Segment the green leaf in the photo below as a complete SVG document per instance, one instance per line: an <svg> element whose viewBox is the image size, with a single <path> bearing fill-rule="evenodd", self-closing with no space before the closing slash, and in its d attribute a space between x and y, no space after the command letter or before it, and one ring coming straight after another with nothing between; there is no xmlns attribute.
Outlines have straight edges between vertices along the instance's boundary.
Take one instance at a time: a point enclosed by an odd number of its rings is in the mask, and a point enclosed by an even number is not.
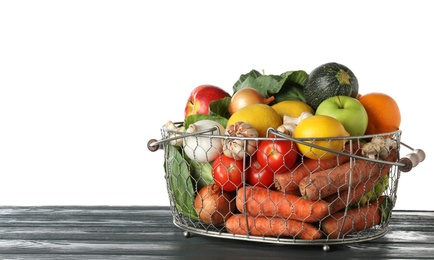
<svg viewBox="0 0 434 260"><path fill-rule="evenodd" d="M243 88L247 85L248 85L252 84L250 82L254 80L256 78L262 75L261 73L255 70L251 70L251 71L245 74L240 75L239 79L236 82L233 87L233 91L234 93Z"/></svg>
<svg viewBox="0 0 434 260"><path fill-rule="evenodd" d="M282 77L277 75L262 75L254 80L253 85L252 87L256 89L266 98L270 97L279 92L282 86Z"/></svg>
<svg viewBox="0 0 434 260"><path fill-rule="evenodd" d="M219 123L224 127L226 126L228 119L224 117L217 115L210 115L198 114L194 114L196 115L191 115L184 119L184 126L186 130L189 126L189 125L201 120L211 120L215 121ZM225 133L221 133L222 136Z"/></svg>
<svg viewBox="0 0 434 260"><path fill-rule="evenodd" d="M253 70L246 74L242 74L237 82L233 85L234 94L241 89L247 87L253 88L257 90L266 98L274 96L275 100L269 104L271 105L284 100L297 100L305 102L304 92L303 90L309 74L302 70L285 72L280 75L264 75L255 70Z"/></svg>
<svg viewBox="0 0 434 260"><path fill-rule="evenodd" d="M188 158L189 157L185 157L186 161L187 160L191 167L190 171L193 179L193 183L197 191L206 186L206 185L213 184L214 182L212 171L212 167L211 163L203 163L197 162Z"/></svg>
<svg viewBox="0 0 434 260"><path fill-rule="evenodd" d="M168 180L169 180L170 194L171 201L175 204L176 209L183 215L189 218L194 220L198 220L197 214L194 208L195 192L196 191L193 184L188 162L185 160L179 150L174 146L167 144L165 147L166 150L165 163L164 165Z"/></svg>
<svg viewBox="0 0 434 260"><path fill-rule="evenodd" d="M375 184L375 186L362 197L358 202L351 206L354 206L352 207L364 206L368 205L368 203L374 200L375 200L382 195L384 191L386 191L389 185L389 176L387 173L379 182Z"/></svg>
<svg viewBox="0 0 434 260"><path fill-rule="evenodd" d="M281 75L284 79L286 81L292 82L297 84L303 88L305 85L307 81L308 77L308 73L302 70L297 70L299 71L288 71L281 74Z"/></svg>
<svg viewBox="0 0 434 260"><path fill-rule="evenodd" d="M281 74L282 78L282 85L278 92L274 93L275 101L273 102L277 103L286 100L295 100L299 101L306 102L304 94L304 87L308 78L308 74L302 70L297 71L288 71Z"/></svg>
<svg viewBox="0 0 434 260"><path fill-rule="evenodd" d="M274 94L275 99L273 103L277 103L286 100L294 100L299 101L306 102L304 94L303 87L297 84L298 83L289 82L284 85L283 86L278 93Z"/></svg>
<svg viewBox="0 0 434 260"><path fill-rule="evenodd" d="M381 221L382 223L388 220L390 216L392 210L394 206L392 200L388 195L383 201L381 205L380 204L381 217Z"/></svg>
<svg viewBox="0 0 434 260"><path fill-rule="evenodd" d="M217 100L211 101L209 107L210 111L210 115L215 116L220 116L225 118L229 118L230 116L229 110L228 109L231 101L231 97L227 97Z"/></svg>

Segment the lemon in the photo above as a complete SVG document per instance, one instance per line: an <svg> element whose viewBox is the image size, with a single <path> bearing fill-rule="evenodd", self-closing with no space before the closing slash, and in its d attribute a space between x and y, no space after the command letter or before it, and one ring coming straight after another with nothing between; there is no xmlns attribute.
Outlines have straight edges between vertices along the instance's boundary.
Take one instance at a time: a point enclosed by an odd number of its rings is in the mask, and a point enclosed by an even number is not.
<svg viewBox="0 0 434 260"><path fill-rule="evenodd" d="M252 104L244 107L236 111L228 120L227 124L228 126L235 123L240 121L251 124L253 128L257 130L259 137L266 137L267 131L269 127L276 129L282 124L282 118L271 106L264 104Z"/></svg>
<svg viewBox="0 0 434 260"><path fill-rule="evenodd" d="M295 100L284 100L272 105L272 108L276 110L281 116L283 118L284 114L285 115L292 117L298 117L300 116L302 112L309 112L314 115L314 111L313 108L306 103L301 101Z"/></svg>
<svg viewBox="0 0 434 260"><path fill-rule="evenodd" d="M295 127L293 137L296 138L325 138L346 137L351 136L345 129L343 125L336 119L332 117L324 115L314 115L303 120ZM308 145L297 143L300 152L305 156L312 159L319 159L317 158L326 159L331 158L337 154L321 149L312 147ZM333 150L340 151L344 148L346 141L344 138L337 138L339 139L315 140L305 140L306 142Z"/></svg>

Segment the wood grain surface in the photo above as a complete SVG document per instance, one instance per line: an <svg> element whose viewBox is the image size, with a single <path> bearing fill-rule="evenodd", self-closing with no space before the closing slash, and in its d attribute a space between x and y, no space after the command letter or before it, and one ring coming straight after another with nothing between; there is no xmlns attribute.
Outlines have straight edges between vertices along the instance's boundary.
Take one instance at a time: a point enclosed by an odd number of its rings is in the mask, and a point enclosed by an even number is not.
<svg viewBox="0 0 434 260"><path fill-rule="evenodd" d="M0 210L0 259L218 259L260 259L272 257L294 259L434 259L434 211L394 211L390 225L390 230L384 237L367 242L338 245L332 245L330 252L324 252L321 246L291 245L273 244L194 235L188 238L183 235L183 231L174 225L169 207L127 207L97 206L13 207L2 206Z"/></svg>

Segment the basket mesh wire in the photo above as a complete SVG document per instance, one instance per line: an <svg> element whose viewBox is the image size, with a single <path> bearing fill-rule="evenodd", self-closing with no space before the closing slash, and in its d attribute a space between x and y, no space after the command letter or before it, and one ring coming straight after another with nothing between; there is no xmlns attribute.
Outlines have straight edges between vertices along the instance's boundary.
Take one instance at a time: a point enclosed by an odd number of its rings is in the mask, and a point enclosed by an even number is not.
<svg viewBox="0 0 434 260"><path fill-rule="evenodd" d="M187 157L182 146L176 146L168 141L163 143L165 158L165 177L172 215L174 224L185 231L208 236L221 237L225 238L274 243L295 244L338 244L367 241L381 237L387 233L392 210L395 204L400 172L396 164L388 164L389 169L386 176L384 187L381 193L371 198L371 202L361 205L356 202L344 201L345 206L339 211L343 214L337 227L338 235L333 237L325 233L322 228L325 219L333 217L335 212L329 212L323 218L312 221L297 220L303 225L312 225L320 236L313 239L303 239L296 235L290 236L280 233L263 233L253 232L255 228L246 228L246 234L236 234L228 231L224 223L207 224L200 220L193 204L198 192L206 183L206 177L209 182L210 163L197 163ZM378 200L380 196L388 199L384 202L389 210L382 213L380 222L369 226L371 216L367 214L363 216L367 226L362 230L352 230L346 233L341 232L342 225L346 222L352 225L353 219L347 215L349 210L361 210L363 206L370 205ZM368 159L360 155L360 150L346 154L354 164L359 160L366 160L371 163L385 163L378 158ZM394 162L398 162L400 145L401 130L381 136L394 140L396 144L397 158ZM375 136L362 136L358 137L347 137L346 142L360 145L369 141ZM173 139L173 133L163 127L160 132L164 140ZM256 138L257 141L268 140L288 139L296 142L300 140L278 136L271 138ZM210 138L210 144L213 138L223 139L228 137L198 134L195 138ZM288 216L284 217L277 215L266 215L267 220L277 219L289 220ZM245 180L245 171L243 171L243 183L240 189L250 186ZM236 207L230 214L242 214L249 216L248 212L241 213ZM245 169L249 167L250 160L244 159ZM353 186L349 185L348 191L355 189L357 185ZM341 190L334 196L340 199ZM353 169L348 172L348 177L351 178ZM269 186L269 191L275 191L275 187ZM235 204L235 196L231 202ZM202 149L200 146L192 149ZM298 162L302 167L303 161ZM253 220L259 216L252 216ZM248 226L250 220L246 220ZM304 156L299 154L300 159Z"/></svg>

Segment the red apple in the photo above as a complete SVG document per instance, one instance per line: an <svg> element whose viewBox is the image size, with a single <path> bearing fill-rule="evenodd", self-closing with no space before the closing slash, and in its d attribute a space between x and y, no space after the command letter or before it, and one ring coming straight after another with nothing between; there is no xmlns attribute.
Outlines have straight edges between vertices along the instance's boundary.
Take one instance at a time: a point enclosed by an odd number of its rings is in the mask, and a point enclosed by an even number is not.
<svg viewBox="0 0 434 260"><path fill-rule="evenodd" d="M186 105L185 110L185 117L196 114L204 114L209 115L209 105L211 101L217 100L226 97L230 97L230 94L224 90L216 86L212 85L202 85L195 88L191 93Z"/></svg>

